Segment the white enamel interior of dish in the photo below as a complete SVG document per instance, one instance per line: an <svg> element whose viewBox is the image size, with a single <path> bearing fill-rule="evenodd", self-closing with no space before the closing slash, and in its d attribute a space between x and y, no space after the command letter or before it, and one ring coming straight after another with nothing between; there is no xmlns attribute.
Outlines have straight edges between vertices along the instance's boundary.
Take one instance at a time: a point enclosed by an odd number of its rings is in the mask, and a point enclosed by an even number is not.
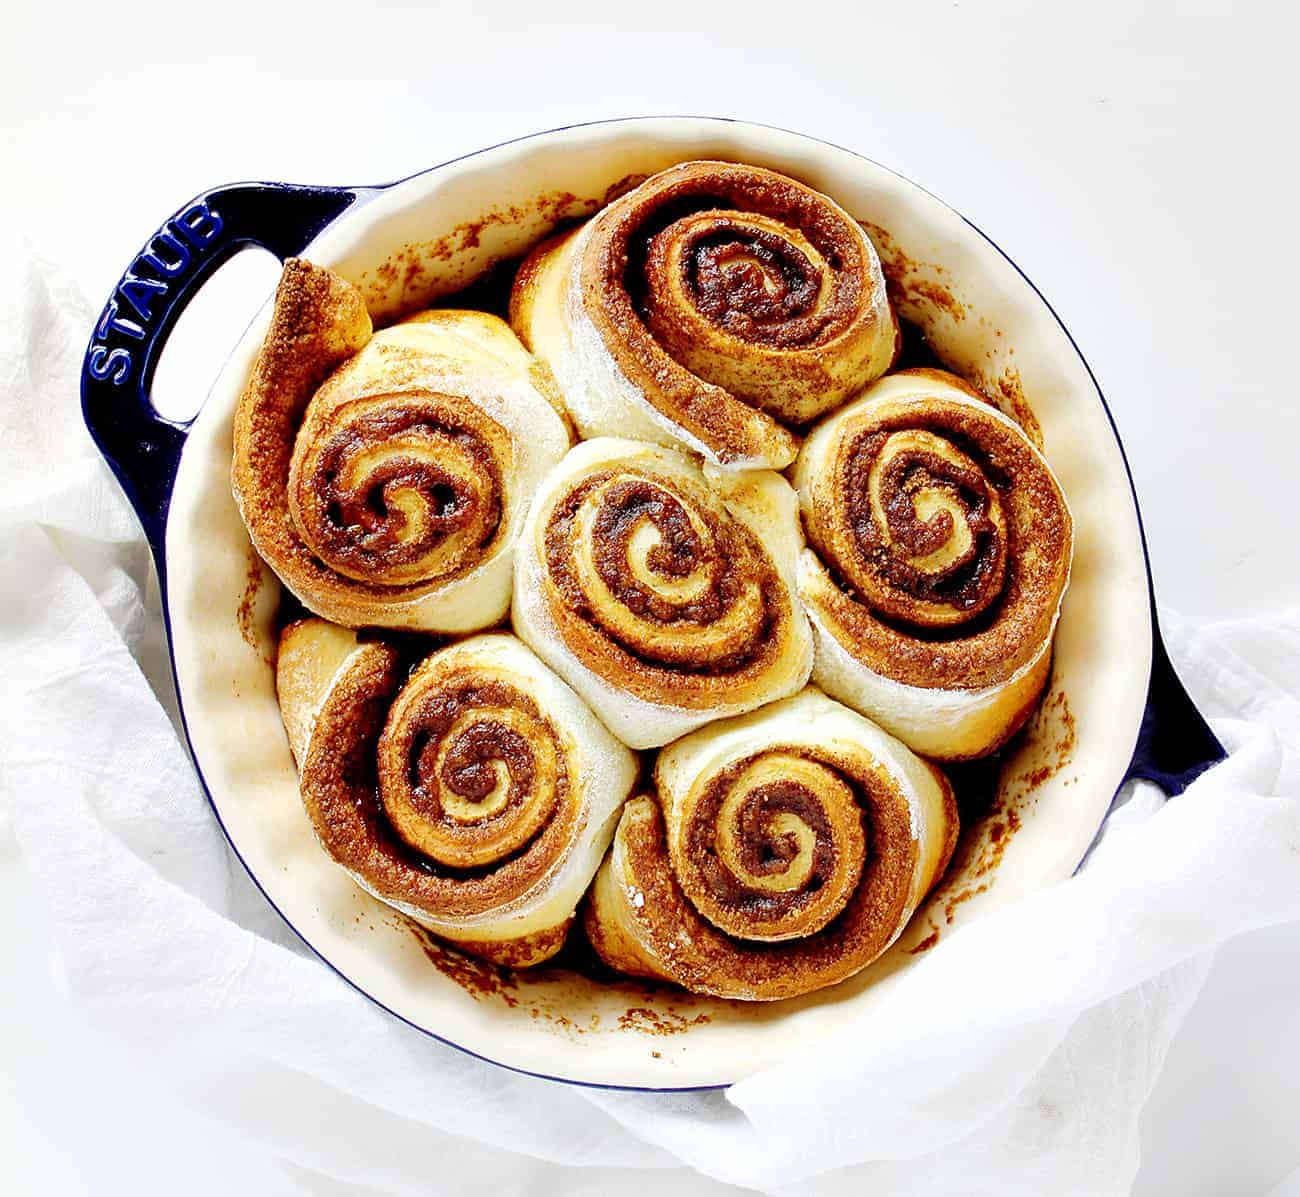
<svg viewBox="0 0 1300 1197"><path fill-rule="evenodd" d="M1151 640L1144 560L1128 478L1109 422L1084 364L1044 302L992 245L938 200L878 165L814 140L746 124L694 119L647 119L573 128L502 146L409 179L343 215L305 254L372 288L383 260L483 215L558 189L596 200L618 179L692 158L724 157L783 169L831 195L853 215L884 227L912 260L933 265L967 311L960 323L936 308L911 311L941 352L978 381L989 382L1014 365L1044 432L1045 448L1074 511L1077 541L1073 578L1058 631L1052 696L1064 691L1078 736L1060 770L1026 794L1025 777L1053 755L1062 735L1058 705L1047 710L1003 774L1001 807L1015 806L1020 828L995 850L983 824L952 874L892 950L864 974L826 993L772 1006L721 1002L633 985L603 987L571 975L534 980L523 974L508 995L471 994L437 968L401 919L358 889L320 850L299 800L295 773L275 701L269 639L279 588L267 577L252 611L261 651L246 643L237 619L253 555L229 490L232 414L269 318L269 307L254 321L216 382L182 456L165 541L174 658L191 743L216 809L235 847L273 903L311 946L359 988L411 1023L494 1061L547 1076L610 1085L674 1087L725 1084L810 1046L871 1006L899 969L926 959L910 950L939 932L933 951L962 923L1068 876L1092 840L1131 757L1145 696ZM430 290L460 285L492 255L521 251L547 230L539 216L485 228L476 246L435 263L414 290L399 276L374 305L381 315L428 301Z"/></svg>

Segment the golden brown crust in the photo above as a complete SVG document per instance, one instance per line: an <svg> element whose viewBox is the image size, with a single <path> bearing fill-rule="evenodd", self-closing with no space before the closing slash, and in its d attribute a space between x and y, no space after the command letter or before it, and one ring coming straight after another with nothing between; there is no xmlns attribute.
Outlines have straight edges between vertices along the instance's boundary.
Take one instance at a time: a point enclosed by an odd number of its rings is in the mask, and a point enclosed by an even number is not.
<svg viewBox="0 0 1300 1197"><path fill-rule="evenodd" d="M290 628L281 685L287 723L302 721L291 705L304 699L311 711L300 771L301 798L326 853L376 896L477 955L523 966L557 951L609 834L603 828L630 786L636 764L569 694L566 699L595 730L597 748L620 758L591 761L583 728L559 722L542 704L537 675L514 672L510 664L527 650L506 636L480 637L434 654L410 672L396 648L380 640L351 641L350 652L335 654L340 630L314 619ZM296 678L305 680L301 694L290 692ZM571 895L551 898L562 884ZM314 669L313 653L328 669Z"/></svg>
<svg viewBox="0 0 1300 1197"><path fill-rule="evenodd" d="M254 545L287 586L312 610L346 626L403 626L442 631L468 631L501 618L508 589L508 565L481 582L484 617L478 623L455 585L507 554L514 528L512 490L534 486L541 470L562 453L568 441L540 366L529 358L502 321L480 312L427 311L375 335L357 289L327 269L292 258L285 265L268 333L235 414L233 488ZM530 427L541 463L521 454L515 424L545 415ZM536 412L510 414L525 399Z"/></svg>
<svg viewBox="0 0 1300 1197"><path fill-rule="evenodd" d="M570 781L563 741L557 728L527 693L509 680L468 667L460 670L416 670L393 703L378 748L380 795L386 817L404 842L427 859L451 869L471 870L495 864L498 878L516 892L537 881L553 852L543 851L526 875L507 875L530 856L530 844L547 850L546 836L561 840L570 836L577 806L570 800ZM442 908L453 916L460 912L448 904ZM523 853L507 866L499 862Z"/></svg>
<svg viewBox="0 0 1300 1197"><path fill-rule="evenodd" d="M391 741L400 736L399 744L412 744L422 727L411 728L389 711L403 677L397 653L384 644L365 644L361 657L335 685L319 714L301 776L302 793L314 825L330 855L351 872L363 877L378 897L453 919L503 905L535 885L553 866L561 848L571 836L580 812L564 785L563 792L542 792L538 804L544 812L531 837L514 844L514 855L504 851L490 869L463 867L436 859L404 842L388 815L393 798L384 792L393 786L394 749ZM379 760L378 788L368 783ZM378 742L382 731L389 742L381 753ZM553 727L542 734L555 736Z"/></svg>
<svg viewBox="0 0 1300 1197"><path fill-rule="evenodd" d="M561 306L569 329L568 346L558 351L582 360L571 386L593 390L587 433L619 435L617 402L605 413L603 391L631 390L657 414L660 429L679 428L677 439L725 463L785 467L798 449L793 431L888 369L900 342L876 252L858 224L825 196L775 171L731 163L699 160L668 168L607 206L580 231L544 243L523 263L510 302L512 325L529 341L538 302ZM551 269L564 273L566 282L540 299ZM603 376L605 354L617 376Z"/></svg>
<svg viewBox="0 0 1300 1197"><path fill-rule="evenodd" d="M612 876L611 863L607 860L602 866L581 907L583 929L588 941L598 957L610 968L625 975L660 980L669 979L662 968L644 954L637 939L611 911L618 900L603 897L603 892L620 884ZM643 802L654 804L652 798L638 797L631 800L624 809L616 839L621 832L624 819L640 817L629 813Z"/></svg>
<svg viewBox="0 0 1300 1197"><path fill-rule="evenodd" d="M625 807L611 851L594 884L583 919L589 938L600 957L619 970L671 980L695 992L751 1000L784 999L831 985L863 969L894 941L919 902L945 869L956 841L957 811L952 789L943 775L864 719L811 690L746 717L712 725L665 749L655 771L655 794L636 798Z"/></svg>
<svg viewBox="0 0 1300 1197"><path fill-rule="evenodd" d="M615 836L623 863L622 884L635 889L641 900L627 907L637 925L637 940L654 954L653 966L638 954L644 947L629 949L618 930L601 931L598 904L588 908L585 925L598 953L607 948L610 937L624 944L624 953L613 952L607 962L626 971L666 978L694 992L754 1000L774 1000L796 996L832 985L858 972L891 943L904 912L915 849L904 812L891 807L875 813L868 830L869 842L860 882L838 918L825 929L806 938L773 944L730 937L703 918L686 894L671 866L663 815L656 800L643 796L627 804Z"/></svg>
<svg viewBox="0 0 1300 1197"><path fill-rule="evenodd" d="M310 399L333 369L364 347L372 335L372 325L359 292L339 276L301 259L286 259L276 294L272 321L236 411L234 429L233 487L257 550L295 592L332 581L327 571L316 563L287 518L288 486L295 432Z"/></svg>
<svg viewBox="0 0 1300 1197"><path fill-rule="evenodd" d="M605 470L581 478L551 509L545 529L545 588L551 611L568 647L588 669L640 698L692 709L707 707L750 689L769 669L787 639L795 615L791 595L762 545L707 488L679 476L643 469ZM631 541L647 525L658 537L638 570Z"/></svg>
<svg viewBox="0 0 1300 1197"><path fill-rule="evenodd" d="M318 390L297 434L288 492L290 518L306 550L325 568L379 598L421 593L468 573L497 547L504 531L503 512L506 477L514 463L509 431L472 403L449 393L407 389L424 366L422 354L404 346L383 346L382 392L358 377L364 359L355 357ZM427 494L436 502L409 501Z"/></svg>
<svg viewBox="0 0 1300 1197"><path fill-rule="evenodd" d="M909 396L872 402L873 387L858 410L830 418L837 426L831 446L810 445L816 461L801 465L800 488L805 530L828 575L806 588L805 597L822 608L838 639L863 666L891 680L918 687L977 689L1004 683L1039 657L1053 629L1072 560L1072 521L1058 482L1027 438L956 377L929 370L900 372L881 385L909 378L936 385ZM971 400L956 403L953 392Z"/></svg>
<svg viewBox="0 0 1300 1197"><path fill-rule="evenodd" d="M695 908L712 924L729 936L769 942L808 937L842 914L860 882L867 853L859 796L884 781L847 756L793 746L767 748L731 763L689 793L674 810L669 850L675 874Z"/></svg>

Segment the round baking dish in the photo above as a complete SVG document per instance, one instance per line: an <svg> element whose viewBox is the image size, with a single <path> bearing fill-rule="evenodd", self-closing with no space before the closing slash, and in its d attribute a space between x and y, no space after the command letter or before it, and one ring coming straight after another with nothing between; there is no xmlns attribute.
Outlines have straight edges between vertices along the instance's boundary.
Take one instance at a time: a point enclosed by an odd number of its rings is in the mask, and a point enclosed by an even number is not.
<svg viewBox="0 0 1300 1197"><path fill-rule="evenodd" d="M1113 421L1084 359L1045 299L1002 251L968 222L919 186L848 150L784 131L718 119L652 117L574 126L500 145L382 187L305 187L258 183L217 188L198 197L162 224L123 276L94 330L81 379L86 423L137 508L162 581L176 684L194 762L229 842L269 901L319 956L362 993L418 1029L505 1066L565 1081L649 1090L725 1085L814 1044L878 999L891 980L971 919L1067 877L1079 866L1123 781L1144 775L1174 794L1223 752L1177 682L1159 641L1136 499ZM950 872L891 950L863 974L828 991L768 1006L712 1000L633 982L604 982L561 968L514 974L457 956L357 888L318 846L298 796L296 776L276 704L271 664L278 584L253 553L230 491L231 416L270 317L268 303L234 349L196 420L182 425L158 417L148 398L157 355L189 299L229 256L249 244L327 265L359 286L379 322L423 306L528 248L561 221L587 215L631 180L693 157L729 159L773 167L823 190L869 227L890 271L903 316L919 325L940 357L1040 435L1076 517L1077 557L1056 640L1052 680L1042 705L990 784L993 800L967 826Z"/></svg>

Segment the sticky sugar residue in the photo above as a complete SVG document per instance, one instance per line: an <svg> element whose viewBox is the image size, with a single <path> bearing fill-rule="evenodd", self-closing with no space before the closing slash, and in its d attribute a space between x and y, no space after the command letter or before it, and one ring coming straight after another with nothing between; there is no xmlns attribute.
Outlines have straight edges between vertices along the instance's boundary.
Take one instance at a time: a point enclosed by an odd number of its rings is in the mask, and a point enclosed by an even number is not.
<svg viewBox="0 0 1300 1197"><path fill-rule="evenodd" d="M703 1025L711 1021L709 1015L702 1013L689 1017L671 1008L664 1010L656 1010L649 1007L630 1007L618 1018L618 1026L622 1030L663 1037L684 1033L694 1026Z"/></svg>
<svg viewBox="0 0 1300 1197"><path fill-rule="evenodd" d="M967 314L966 308L941 279L947 272L943 266L919 263L904 252L887 230L871 221L859 220L860 224L876 247L886 279L888 297L895 307L930 306L943 312L956 323L963 321Z"/></svg>
<svg viewBox="0 0 1300 1197"><path fill-rule="evenodd" d="M423 927L395 913L390 923L412 933L426 959L443 975L463 989L475 1001L493 1003L524 1013L535 1023L544 1024L568 1038L603 1031L627 1032L661 1037L680 1034L711 1022L711 1014L697 1008L711 999L700 1000L669 985L621 976L600 963L588 966L588 958L596 959L580 930L575 929L559 955L541 966L521 971L473 957L445 943ZM606 1018L590 1006L592 997L627 1001L626 1009L615 1018L605 1009Z"/></svg>
<svg viewBox="0 0 1300 1197"><path fill-rule="evenodd" d="M1019 425L1040 452L1044 446L1042 430L1025 396L1020 371L1013 365L1008 365L985 391L996 407Z"/></svg>
<svg viewBox="0 0 1300 1197"><path fill-rule="evenodd" d="M916 955L924 953L937 944L939 937L939 931L937 927L932 927L931 931L921 940L909 950L909 954Z"/></svg>
<svg viewBox="0 0 1300 1197"><path fill-rule="evenodd" d="M1064 690L1054 684L1036 709L1025 728L1011 743L1000 759L1023 755L1028 759L1026 765L1013 771L1003 770L987 810L982 813L962 811L963 830L946 880L936 891L930 909L941 912L944 922L951 924L960 905L989 890L1006 850L1022 826L1022 814L1036 800L1038 788L1069 765L1077 742L1076 725ZM933 942L928 935L912 951L925 951L937 941L938 927L932 923Z"/></svg>
<svg viewBox="0 0 1300 1197"><path fill-rule="evenodd" d="M870 221L860 222L880 254L890 300L903 324L903 352L894 369L928 366L952 370L926 341L918 323L918 317L926 310L943 312L956 324L973 315L942 280L947 274L946 268L936 263L922 263L908 255L886 229ZM1042 430L1025 395L1020 371L1010 363L996 376L982 371L958 370L972 385L977 386L992 405L1017 423L1039 450L1044 444ZM992 328L988 331L995 340L1003 337L1000 329ZM978 323L984 327L988 321L979 316ZM918 344L922 350L918 357L915 348Z"/></svg>
<svg viewBox="0 0 1300 1197"><path fill-rule="evenodd" d="M481 249L484 233L493 228L539 224L538 239L545 234L547 228L591 215L601 204L602 200L580 197L570 191L558 190L543 194L526 203L492 208L470 221L463 222L437 238L405 244L377 267L361 273L355 283L371 309L387 313L396 301L399 308L428 304L436 293L445 293L465 286L492 263L467 262L457 271L455 259Z"/></svg>
<svg viewBox="0 0 1300 1197"><path fill-rule="evenodd" d="M463 954L447 946L419 925L407 921L407 926L418 942L427 959L445 976L452 980L477 1001L498 1000L511 1009L519 1006L518 977L514 970Z"/></svg>
<svg viewBox="0 0 1300 1197"><path fill-rule="evenodd" d="M266 577L265 568L256 552L250 547L248 551L248 560L244 588L235 614L243 641L269 666L274 666L274 656L267 649L258 634L256 619L256 605Z"/></svg>
<svg viewBox="0 0 1300 1197"><path fill-rule="evenodd" d="M1054 688L1043 700L1031 720L1025 734L1028 741L1040 748L1034 755L1035 765L1004 779L1003 787L1012 798L1024 798L1062 771L1070 763L1077 740L1077 726L1064 691Z"/></svg>
<svg viewBox="0 0 1300 1197"><path fill-rule="evenodd" d="M964 903L988 890L1007 847L1022 825L1019 811L1000 793L995 799L989 816L971 829L971 834L963 836L954 855L953 878L962 882L946 894L938 893L943 899L941 908L945 922L951 924L959 907Z"/></svg>
<svg viewBox="0 0 1300 1197"><path fill-rule="evenodd" d="M542 1002L532 1015L536 1019L545 1019L560 1028L582 1034L586 1031L600 1029L662 1036L680 1034L711 1022L711 1015L701 1008L736 1004L689 994L668 982L627 976L611 969L595 952L580 925L575 924L559 954L539 968L530 971L529 978L546 983L564 1004L564 1012L557 1011L549 1002ZM589 999L592 995L627 1003L624 1012L601 1027L599 1017L594 1013L586 1026L573 1022L574 996L585 992Z"/></svg>
<svg viewBox="0 0 1300 1197"><path fill-rule="evenodd" d="M557 1030L575 1035L582 1035L599 1030L601 1023L600 1015L593 1012L586 1024L579 1022L549 1004L540 1004L529 1007L529 1015L534 1021L548 1023Z"/></svg>
<svg viewBox="0 0 1300 1197"><path fill-rule="evenodd" d="M524 203L494 207L474 219L460 223L439 237L405 244L374 269L362 272L355 282L372 310L390 314L395 301L401 311L431 303L437 296L459 291L458 306L470 306L505 316L505 302L473 302L480 278L492 272L505 259L465 264L456 270L456 259L481 249L488 230L521 225L538 227L534 243L561 226L586 219L605 206L634 189L650 176L644 173L627 174L610 185L600 197L580 196L570 190L552 190ZM511 278L518 261L517 254L509 259Z"/></svg>

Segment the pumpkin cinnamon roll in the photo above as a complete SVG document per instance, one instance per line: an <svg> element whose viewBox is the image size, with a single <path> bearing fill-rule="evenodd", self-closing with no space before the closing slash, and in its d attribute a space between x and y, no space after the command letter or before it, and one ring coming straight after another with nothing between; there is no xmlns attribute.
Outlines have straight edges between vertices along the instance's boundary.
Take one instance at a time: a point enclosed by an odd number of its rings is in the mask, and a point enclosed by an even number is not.
<svg viewBox="0 0 1300 1197"><path fill-rule="evenodd" d="M600 437L575 447L540 485L517 554L512 617L517 634L575 688L621 741L637 749L659 746L711 720L749 710L802 688L812 667L812 637L794 594L794 567L801 540L795 494L783 477L765 470L729 478L712 477L681 453L642 442Z"/></svg>
<svg viewBox="0 0 1300 1197"><path fill-rule="evenodd" d="M299 259L286 262L268 334L235 415L234 492L254 545L282 581L311 611L347 626L375 625L445 632L467 632L499 622L508 607L513 550L527 503L540 478L569 448L568 428L547 397L545 376L501 319L475 311L427 311L375 333L359 292L339 276Z"/></svg>
<svg viewBox="0 0 1300 1197"><path fill-rule="evenodd" d="M612 835L617 815L638 774L636 758L607 732L585 704L520 642L508 635L479 635L435 652L410 671L395 647L314 618L288 626L281 640L276 680L283 717L300 774L302 798L322 846L368 892L459 947L500 963L523 967L548 959L558 950Z"/></svg>
<svg viewBox="0 0 1300 1197"><path fill-rule="evenodd" d="M548 365L583 436L624 435L691 449L720 465L782 468L794 461L798 440L791 430L826 412L888 369L897 352L898 329L889 305L880 260L859 224L829 198L794 180L760 167L700 160L668 168L617 200L576 231L544 243L523 263L510 303L512 323L523 341Z"/></svg>
<svg viewBox="0 0 1300 1197"><path fill-rule="evenodd" d="M884 379L812 430L794 470L809 547L801 556L797 583L817 641L814 680L829 694L872 718L920 753L947 760L976 758L995 750L1023 724L1048 678L1051 643L1073 558L1072 519L1062 491L1045 459L1018 427L957 377L935 370L908 370Z"/></svg>
<svg viewBox="0 0 1300 1197"><path fill-rule="evenodd" d="M625 807L610 851L595 880L584 918L589 938L602 960L620 971L670 980L694 992L747 1000L786 999L832 985L860 971L892 944L945 867L956 841L958 815L950 786L941 773L871 722L811 688L751 714L711 725L665 748L655 769L656 795L636 797Z"/></svg>

